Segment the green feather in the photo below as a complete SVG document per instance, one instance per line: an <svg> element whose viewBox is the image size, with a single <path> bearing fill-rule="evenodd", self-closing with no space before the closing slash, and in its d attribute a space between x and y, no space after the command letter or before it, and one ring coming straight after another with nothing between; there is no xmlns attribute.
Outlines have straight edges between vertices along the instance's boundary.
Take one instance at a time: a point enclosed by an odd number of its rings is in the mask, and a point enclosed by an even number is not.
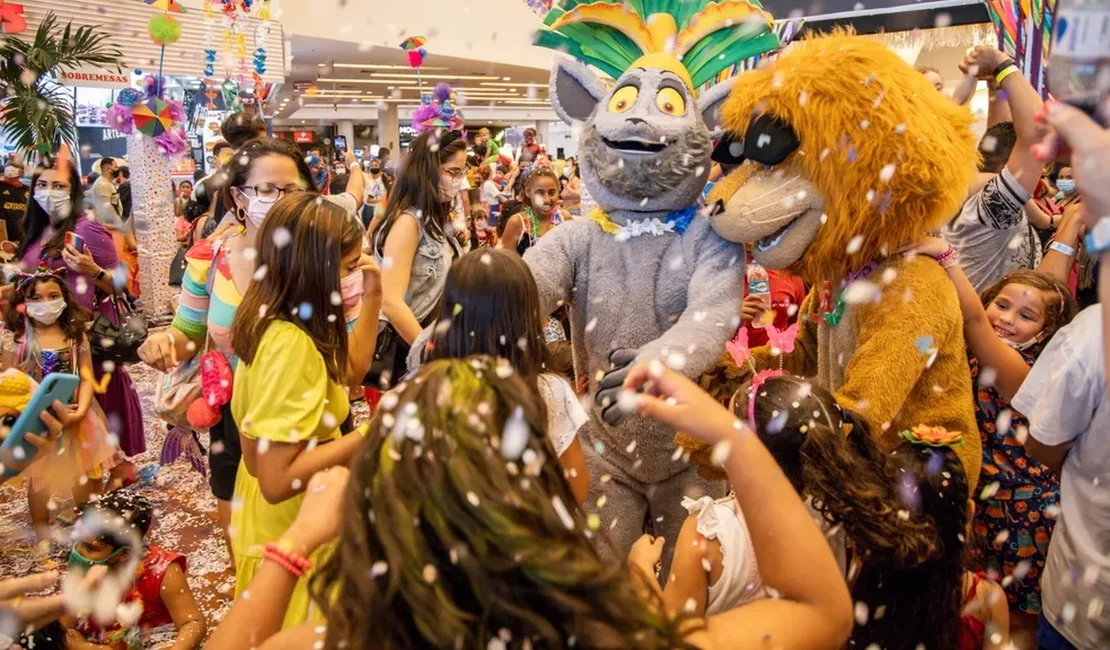
<svg viewBox="0 0 1110 650"><path fill-rule="evenodd" d="M684 64L690 72L695 88L712 78L721 71L737 62L752 56L776 49L780 46L777 36L769 32L767 26L751 27L720 30L699 41L687 54L683 59Z"/></svg>
<svg viewBox="0 0 1110 650"><path fill-rule="evenodd" d="M619 5L623 4L645 21L651 14L668 14L673 17L680 31L686 27L692 17L711 4L718 4L723 0L563 0L547 14L544 22L548 29L537 34L534 40L535 45L561 50L601 69L614 78L618 78L639 57L644 54L634 42L616 28L594 23L575 23L552 30L550 26L578 6L599 3ZM779 40L770 30L770 26L758 22L732 26L722 26L693 45L683 58L683 64L690 73L696 88L715 77L720 71L743 59L779 48ZM754 7L763 8L759 0L749 0Z"/></svg>

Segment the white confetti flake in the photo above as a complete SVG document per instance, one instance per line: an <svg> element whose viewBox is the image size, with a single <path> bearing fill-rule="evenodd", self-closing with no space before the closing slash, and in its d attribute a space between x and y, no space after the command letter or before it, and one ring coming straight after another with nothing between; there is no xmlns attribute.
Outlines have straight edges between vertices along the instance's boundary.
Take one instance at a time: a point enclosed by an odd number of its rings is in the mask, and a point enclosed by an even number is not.
<svg viewBox="0 0 1110 650"><path fill-rule="evenodd" d="M891 163L884 166L880 172L879 179L884 182L889 182L893 176L895 172L896 168L895 164Z"/></svg>
<svg viewBox="0 0 1110 650"><path fill-rule="evenodd" d="M280 249L285 247L291 242L292 236L289 230L284 227L280 227L274 230L272 237L272 241L275 246Z"/></svg>
<svg viewBox="0 0 1110 650"><path fill-rule="evenodd" d="M435 582L438 576L438 572L434 565L426 564L423 569L422 573L424 581L430 584Z"/></svg>
<svg viewBox="0 0 1110 650"><path fill-rule="evenodd" d="M568 530L573 530L575 527L575 523L569 512L559 496L552 497L552 505L563 524Z"/></svg>
<svg viewBox="0 0 1110 650"><path fill-rule="evenodd" d="M468 491L466 496L468 501L471 505L475 507L479 507L480 501L479 497L472 491Z"/></svg>
<svg viewBox="0 0 1110 650"><path fill-rule="evenodd" d="M846 253L850 255L854 254L859 252L862 246L863 240L863 235L855 235L849 242L846 247Z"/></svg>
<svg viewBox="0 0 1110 650"><path fill-rule="evenodd" d="M262 265L258 267L253 275L253 281L260 281L264 279L268 273L268 269L267 265Z"/></svg>
<svg viewBox="0 0 1110 650"><path fill-rule="evenodd" d="M525 420L522 408L518 405L507 419L502 434L500 450L503 458L507 460L517 460L526 448L530 435L530 428Z"/></svg>
<svg viewBox="0 0 1110 650"><path fill-rule="evenodd" d="M851 305L875 302L881 297L881 287L873 282L861 279L851 282L846 288L844 292L844 302Z"/></svg>
<svg viewBox="0 0 1110 650"><path fill-rule="evenodd" d="M856 601L854 608L854 617L857 625L862 626L866 625L869 619L869 607L864 601Z"/></svg>

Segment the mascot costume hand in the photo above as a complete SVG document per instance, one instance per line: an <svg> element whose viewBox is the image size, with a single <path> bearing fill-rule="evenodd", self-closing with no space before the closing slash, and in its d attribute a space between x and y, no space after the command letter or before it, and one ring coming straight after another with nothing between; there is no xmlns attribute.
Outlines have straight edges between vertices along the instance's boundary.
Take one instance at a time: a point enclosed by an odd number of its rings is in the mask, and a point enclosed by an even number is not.
<svg viewBox="0 0 1110 650"><path fill-rule="evenodd" d="M550 81L554 111L579 132L578 158L582 183L597 204L588 217L555 227L525 254L548 313L564 301L571 306L571 337L577 375L587 377L597 403L590 421L580 429L591 477L590 507L599 507L603 529L611 532L616 551L626 552L649 524L656 535L666 536L665 565L685 516L681 497L723 493L723 485L705 483L675 451L673 430L624 410L627 400L617 400L624 374L636 361L659 360L694 379L712 367L735 331L743 292L744 250L717 235L696 205L711 168L712 137L718 126L717 112L729 89L723 84L698 92L733 62L777 48L771 17L755 2L732 0L694 0L680 3L658 0L630 3L602 0L587 4L567 0L550 12L535 42L573 55L557 58ZM586 65L591 64L617 80L610 87Z"/></svg>
<svg viewBox="0 0 1110 650"><path fill-rule="evenodd" d="M813 376L846 407L863 415L875 435L892 444L901 431L923 423L961 432L968 443L957 449L972 485L978 480L981 455L959 305L955 291L939 264L930 258L902 256L899 251L950 219L964 202L978 159L969 110L952 103L881 42L840 32L795 43L775 60L739 79L721 113L726 130L713 158L737 168L709 194L713 228L727 240L752 243L752 256L767 268L784 269L802 277L812 289L800 309L800 330L794 351L777 360L768 346L752 350L750 364L740 367L727 355L702 384L726 399L756 370L781 366L795 375Z"/></svg>

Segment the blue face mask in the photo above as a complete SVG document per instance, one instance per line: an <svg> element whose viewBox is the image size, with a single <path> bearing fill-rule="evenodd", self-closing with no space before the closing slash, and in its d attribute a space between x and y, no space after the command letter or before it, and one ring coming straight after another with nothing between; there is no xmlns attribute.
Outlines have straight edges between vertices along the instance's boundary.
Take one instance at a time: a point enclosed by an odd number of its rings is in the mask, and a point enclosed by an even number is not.
<svg viewBox="0 0 1110 650"><path fill-rule="evenodd" d="M1067 195L1074 193L1076 189L1076 184L1074 179L1058 179L1056 185L1058 190L1064 194Z"/></svg>

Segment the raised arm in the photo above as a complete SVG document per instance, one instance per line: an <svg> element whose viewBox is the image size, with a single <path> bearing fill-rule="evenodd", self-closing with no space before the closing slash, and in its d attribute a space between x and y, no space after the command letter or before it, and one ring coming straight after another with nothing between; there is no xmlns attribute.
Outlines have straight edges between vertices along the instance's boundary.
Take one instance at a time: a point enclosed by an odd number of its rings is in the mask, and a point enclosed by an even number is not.
<svg viewBox="0 0 1110 650"><path fill-rule="evenodd" d="M1037 270L1066 284L1079 247L1082 230L1082 223L1079 217L1079 205L1073 204L1066 208L1055 236Z"/></svg>
<svg viewBox="0 0 1110 650"><path fill-rule="evenodd" d="M938 238L928 238L913 249L915 253L937 258L956 290L963 319L963 327L965 340L972 353L983 367L993 368L997 373L995 387L1002 399L1011 400L1029 373L1030 367L1019 352L1006 344L996 333L990 323L980 297L958 263L958 259L950 244Z"/></svg>
<svg viewBox="0 0 1110 650"><path fill-rule="evenodd" d="M634 366L626 380L625 389L644 392L638 397L641 416L653 417L704 442L718 445L726 459L724 466L746 520L763 582L780 594L781 598L763 600L708 618L705 628L689 636L690 642L706 650L773 647L783 650L834 650L842 647L852 629L851 600L845 583L827 542L803 503L759 438L712 398L687 379L664 368L659 362Z"/></svg>

